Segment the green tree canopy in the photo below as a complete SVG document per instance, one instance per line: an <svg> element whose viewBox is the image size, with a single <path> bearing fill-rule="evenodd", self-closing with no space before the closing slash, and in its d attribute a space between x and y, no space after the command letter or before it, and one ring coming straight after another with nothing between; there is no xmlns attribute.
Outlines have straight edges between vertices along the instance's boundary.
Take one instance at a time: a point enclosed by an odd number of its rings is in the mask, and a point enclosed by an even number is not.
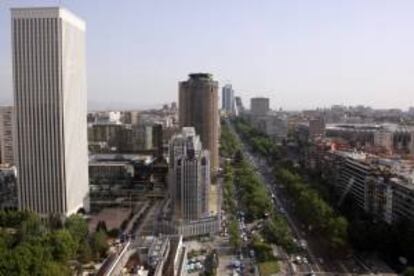
<svg viewBox="0 0 414 276"><path fill-rule="evenodd" d="M92 248L96 255L96 257L100 258L104 256L106 253L109 247L107 241L107 234L103 231L97 231L99 232L95 232L92 236L92 239L91 244Z"/></svg>

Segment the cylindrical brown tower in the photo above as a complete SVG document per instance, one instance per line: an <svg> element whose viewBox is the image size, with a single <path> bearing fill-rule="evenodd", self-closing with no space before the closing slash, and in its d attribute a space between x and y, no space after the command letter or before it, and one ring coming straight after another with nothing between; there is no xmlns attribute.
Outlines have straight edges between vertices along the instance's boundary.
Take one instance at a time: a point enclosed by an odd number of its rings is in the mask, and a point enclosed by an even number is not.
<svg viewBox="0 0 414 276"><path fill-rule="evenodd" d="M179 117L180 127L194 127L197 133L200 137L204 148L210 151L211 168L213 172L217 171L219 164L218 154L219 130L218 94L218 82L214 81L211 74L201 73L190 74L188 80L179 83Z"/></svg>

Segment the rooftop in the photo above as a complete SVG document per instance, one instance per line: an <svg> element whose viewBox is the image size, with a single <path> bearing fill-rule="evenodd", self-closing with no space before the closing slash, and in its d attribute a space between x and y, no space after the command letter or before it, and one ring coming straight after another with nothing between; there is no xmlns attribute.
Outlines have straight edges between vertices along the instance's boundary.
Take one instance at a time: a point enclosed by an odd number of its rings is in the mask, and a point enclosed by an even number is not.
<svg viewBox="0 0 414 276"><path fill-rule="evenodd" d="M29 7L11 8L12 19L13 18L61 18L82 30L85 30L85 21L67 9L62 7L54 6L56 7Z"/></svg>
<svg viewBox="0 0 414 276"><path fill-rule="evenodd" d="M189 73L189 78L192 79L204 79L211 80L213 79L213 75L209 73L191 73L190 75Z"/></svg>
<svg viewBox="0 0 414 276"><path fill-rule="evenodd" d="M365 165L378 170L379 172L383 171L387 171L396 176L392 179L400 179L397 181L393 181L405 186L410 189L414 189L414 161L395 158L384 158L380 156L375 155L364 152L348 151L338 151L338 150L334 153L341 156L350 158L356 161L362 162Z"/></svg>
<svg viewBox="0 0 414 276"><path fill-rule="evenodd" d="M383 131L393 132L402 131L414 131L414 127L410 126L406 126L397 124L389 123L378 124L360 123L353 124L341 123L340 124L336 123L334 124L328 124L326 125L326 129L339 130L347 130L366 131L370 132Z"/></svg>

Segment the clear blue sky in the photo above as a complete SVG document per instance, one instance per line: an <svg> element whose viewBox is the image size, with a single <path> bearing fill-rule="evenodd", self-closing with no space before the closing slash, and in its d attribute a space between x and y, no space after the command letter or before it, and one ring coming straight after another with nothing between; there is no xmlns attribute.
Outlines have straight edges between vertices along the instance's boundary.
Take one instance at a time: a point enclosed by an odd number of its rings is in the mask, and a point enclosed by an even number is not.
<svg viewBox="0 0 414 276"><path fill-rule="evenodd" d="M410 0L323 0L267 0L211 0L207 1L189 0L139 0L64 0L58 1L0 0L0 102L11 101L10 6L44 6L62 4L87 22L87 51L88 101L107 104L122 103L139 107L169 102L177 99L177 81L186 79L189 72L205 71L212 73L221 84L229 81L246 104L250 96L267 96L271 98L271 106L275 108L293 109L340 104L352 105L361 104L377 107L394 107L405 108L414 104L414 1Z"/></svg>

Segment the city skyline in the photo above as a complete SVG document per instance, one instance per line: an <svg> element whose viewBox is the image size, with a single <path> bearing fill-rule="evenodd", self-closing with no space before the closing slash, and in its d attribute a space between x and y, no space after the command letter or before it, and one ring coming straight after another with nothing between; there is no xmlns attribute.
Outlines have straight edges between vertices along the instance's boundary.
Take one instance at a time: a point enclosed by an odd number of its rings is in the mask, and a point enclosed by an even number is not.
<svg viewBox="0 0 414 276"><path fill-rule="evenodd" d="M120 1L39 0L22 0L18 6L8 7L14 0L0 3L0 27L3 3L9 12L10 52L0 43L0 93L8 85L3 78L12 80L13 104L4 105L8 95L0 94L0 275L147 275L152 276L211 275L414 275L414 100L413 86L414 60L410 60L414 39L411 33L411 5L390 4L384 0L310 1L300 0L259 2L250 7L247 0L218 2L166 2ZM8 63L1 57L5 52L11 57L11 76L7 74Z"/></svg>
<svg viewBox="0 0 414 276"><path fill-rule="evenodd" d="M236 94L242 96L245 104L250 97L262 96L271 98L271 107L275 109L281 107L286 110L329 106L333 104L356 105L360 103L378 108L405 108L414 105L414 80L410 77L414 71L414 56L410 50L414 45L411 14L414 9L414 3L407 1L394 1L392 5L385 1L318 1L311 4L304 1L280 2L267 1L250 7L247 2L205 3L157 3L124 1L122 5L116 5L107 1L101 1L99 6L91 2L77 1L43 1L41 6L55 6L60 4L75 12L88 22L88 35L87 48L89 107L107 107L142 108L176 100L177 82L189 72L208 72L215 75L221 86L229 82L233 85ZM37 1L26 0L22 1L3 1L0 5L0 36L6 38L0 41L0 103L9 105L12 101L10 33L9 8L14 7L40 5ZM112 15L122 15L119 20L106 20ZM141 97L149 93L153 97ZM195 45L190 48L183 45Z"/></svg>

